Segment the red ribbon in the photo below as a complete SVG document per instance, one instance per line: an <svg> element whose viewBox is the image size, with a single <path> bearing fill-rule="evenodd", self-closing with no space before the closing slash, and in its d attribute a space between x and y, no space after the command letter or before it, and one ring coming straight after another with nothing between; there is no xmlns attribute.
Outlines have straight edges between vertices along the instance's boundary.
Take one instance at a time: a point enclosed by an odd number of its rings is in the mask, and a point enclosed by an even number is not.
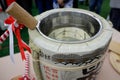
<svg viewBox="0 0 120 80"><path fill-rule="evenodd" d="M20 29L24 27L23 26L22 24L18 24L16 23L18 26L15 26L15 21L13 17L10 16L5 22L9 24L12 24L12 29L18 41L18 47L19 47L22 59L22 60L26 60L25 53L24 54L24 49L25 49L30 53L31 53L31 49L29 47L22 39L20 33Z"/></svg>
<svg viewBox="0 0 120 80"><path fill-rule="evenodd" d="M24 26L22 25L20 23L18 28L13 25L15 24L12 24L12 30L13 30L16 37L18 41L18 45L21 53L22 60L26 60L25 53L24 54L24 49L28 50L29 52L30 54L31 52L31 50L28 46L21 38L20 32L20 28Z"/></svg>
<svg viewBox="0 0 120 80"><path fill-rule="evenodd" d="M10 25L11 24L15 22L14 18L11 16L4 21L5 23Z"/></svg>
<svg viewBox="0 0 120 80"><path fill-rule="evenodd" d="M6 0L7 6L8 6L13 2L17 0Z"/></svg>
<svg viewBox="0 0 120 80"><path fill-rule="evenodd" d="M20 76L19 80L35 80L35 78L33 78L35 77L31 78L26 75L21 77Z"/></svg>
<svg viewBox="0 0 120 80"><path fill-rule="evenodd" d="M26 76L19 78L19 80L31 80Z"/></svg>

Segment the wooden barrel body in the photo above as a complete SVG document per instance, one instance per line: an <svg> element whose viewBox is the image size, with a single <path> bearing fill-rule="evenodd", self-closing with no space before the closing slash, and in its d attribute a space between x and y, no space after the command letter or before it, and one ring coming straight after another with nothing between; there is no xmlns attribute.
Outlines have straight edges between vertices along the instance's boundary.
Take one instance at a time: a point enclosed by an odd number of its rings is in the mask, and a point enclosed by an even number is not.
<svg viewBox="0 0 120 80"><path fill-rule="evenodd" d="M96 14L92 12L79 9L73 9L69 8L71 9L57 9L48 11L35 17L39 22L39 25L36 25L37 29L33 30L29 30L30 42L30 46L32 50L34 69L38 80L93 80L98 73L102 65L104 59L105 51L106 51L112 36L112 34L111 25L103 18Z"/></svg>

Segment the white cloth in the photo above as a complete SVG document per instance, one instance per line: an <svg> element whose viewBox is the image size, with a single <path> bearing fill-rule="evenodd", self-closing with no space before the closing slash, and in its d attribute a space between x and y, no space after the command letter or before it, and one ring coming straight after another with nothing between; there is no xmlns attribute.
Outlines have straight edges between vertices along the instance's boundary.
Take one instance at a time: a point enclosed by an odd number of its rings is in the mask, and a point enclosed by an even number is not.
<svg viewBox="0 0 120 80"><path fill-rule="evenodd" d="M72 8L73 6L73 0L71 0L65 4L64 8ZM58 2L57 4L54 0L53 2L53 7L54 9L59 8L60 8Z"/></svg>
<svg viewBox="0 0 120 80"><path fill-rule="evenodd" d="M110 7L113 8L119 8L120 10L120 0L110 0Z"/></svg>

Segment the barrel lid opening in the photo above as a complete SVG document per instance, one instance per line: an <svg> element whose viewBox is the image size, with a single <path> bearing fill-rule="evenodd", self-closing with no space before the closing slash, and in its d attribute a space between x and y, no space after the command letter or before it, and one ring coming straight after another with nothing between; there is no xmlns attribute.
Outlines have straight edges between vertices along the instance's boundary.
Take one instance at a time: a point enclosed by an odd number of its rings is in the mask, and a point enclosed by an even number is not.
<svg viewBox="0 0 120 80"><path fill-rule="evenodd" d="M85 42L93 39L99 35L102 29L102 25L100 20L94 16L89 13L79 12L63 11L61 12L56 12L48 15L41 20L39 25L38 28L39 31L42 35L43 36L48 39L56 42L67 43L76 43Z"/></svg>

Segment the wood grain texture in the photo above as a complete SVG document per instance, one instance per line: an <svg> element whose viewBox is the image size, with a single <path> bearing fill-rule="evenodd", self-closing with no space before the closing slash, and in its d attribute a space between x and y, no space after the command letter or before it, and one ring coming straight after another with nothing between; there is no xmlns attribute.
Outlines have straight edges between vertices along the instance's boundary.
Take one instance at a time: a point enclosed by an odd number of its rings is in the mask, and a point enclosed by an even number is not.
<svg viewBox="0 0 120 80"><path fill-rule="evenodd" d="M19 23L23 24L27 27L31 29L35 29L36 25L37 25L38 21L33 17L25 10L15 2L13 2L6 10L7 13L14 17L17 21Z"/></svg>
<svg viewBox="0 0 120 80"><path fill-rule="evenodd" d="M113 68L120 74L120 55L116 54L112 52L110 52L110 62Z"/></svg>
<svg viewBox="0 0 120 80"><path fill-rule="evenodd" d="M116 53L120 55L120 43L116 41L113 41L113 39L110 43L109 48L111 51Z"/></svg>

